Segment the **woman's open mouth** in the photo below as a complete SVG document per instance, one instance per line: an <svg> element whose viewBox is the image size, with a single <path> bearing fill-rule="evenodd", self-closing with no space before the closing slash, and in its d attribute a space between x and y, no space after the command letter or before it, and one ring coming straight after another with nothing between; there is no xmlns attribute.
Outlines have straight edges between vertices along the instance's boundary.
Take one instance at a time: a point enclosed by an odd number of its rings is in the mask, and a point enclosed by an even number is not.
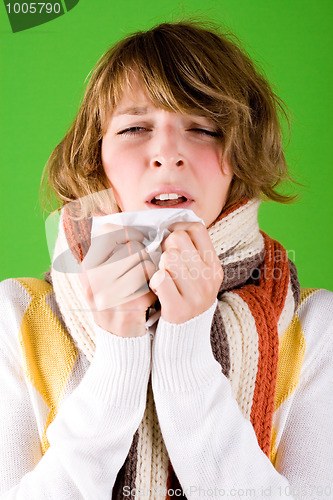
<svg viewBox="0 0 333 500"><path fill-rule="evenodd" d="M145 203L151 208L161 208L165 207L180 208L186 208L194 201L188 197L190 196L186 196L187 193L181 192L161 192L157 193L148 201Z"/></svg>

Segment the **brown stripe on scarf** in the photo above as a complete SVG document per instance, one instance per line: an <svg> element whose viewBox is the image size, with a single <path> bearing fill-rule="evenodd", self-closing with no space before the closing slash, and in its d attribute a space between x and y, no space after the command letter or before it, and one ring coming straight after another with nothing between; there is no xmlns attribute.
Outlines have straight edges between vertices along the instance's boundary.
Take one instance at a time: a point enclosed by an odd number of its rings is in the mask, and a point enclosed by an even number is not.
<svg viewBox="0 0 333 500"><path fill-rule="evenodd" d="M219 293L220 294L225 291L228 291L246 283L256 269L260 266L264 259L265 255L265 249L255 255L247 258L243 260L223 265L224 276L222 284L220 288ZM220 261L222 256L219 256Z"/></svg>
<svg viewBox="0 0 333 500"><path fill-rule="evenodd" d="M295 313L300 301L301 290L300 289L299 283L296 266L295 266L294 262L289 259L288 258L290 273L290 281L294 299L295 305L294 309L294 313Z"/></svg>
<svg viewBox="0 0 333 500"><path fill-rule="evenodd" d="M182 486L181 486L172 466L171 462L169 462L168 475L167 483L166 487L167 489L167 493L165 499L165 500L169 500L171 498L175 498L173 497L184 499L188 498L183 494ZM179 495L178 493L180 490L181 494Z"/></svg>
<svg viewBox="0 0 333 500"><path fill-rule="evenodd" d="M211 341L212 351L215 358L220 364L222 369L222 373L227 377L229 376L230 368L230 356L228 340L223 321L219 308L217 307L214 314L211 329L210 339Z"/></svg>
<svg viewBox="0 0 333 500"><path fill-rule="evenodd" d="M139 436L138 435L138 431L135 432L132 444L129 453L122 467L119 471L113 488L112 496L112 500L121 500L125 497L124 492L124 486L127 490L134 491L135 487L136 476L137 460L137 448Z"/></svg>

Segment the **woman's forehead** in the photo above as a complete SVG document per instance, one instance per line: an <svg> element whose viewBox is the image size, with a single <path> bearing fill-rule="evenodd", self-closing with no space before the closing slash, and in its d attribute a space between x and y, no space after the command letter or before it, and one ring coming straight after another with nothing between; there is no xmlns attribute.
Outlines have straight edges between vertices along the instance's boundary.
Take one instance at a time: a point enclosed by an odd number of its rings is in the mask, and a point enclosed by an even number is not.
<svg viewBox="0 0 333 500"><path fill-rule="evenodd" d="M155 108L160 108L172 111L176 111L185 112L186 107L181 99L175 97L175 91L171 89L170 82L167 81L158 74L153 77L141 74L139 69L130 67L124 69L123 73L118 75L117 82L114 88L114 104L112 114L117 114L125 108L138 108L136 113L131 114L141 114L141 108L148 106Z"/></svg>
<svg viewBox="0 0 333 500"><path fill-rule="evenodd" d="M210 118L200 110L196 109L186 109L179 104L178 109L174 109L170 106L163 105L157 102L154 102L150 96L146 87L141 77L135 74L130 80L126 79L126 82L119 97L118 101L113 108L112 117L129 116L142 116L147 115L158 109L162 109L176 113L179 113L185 115L193 115L204 118Z"/></svg>
<svg viewBox="0 0 333 500"><path fill-rule="evenodd" d="M148 107L153 107L154 105L141 79L133 78L133 80L125 84L123 88L120 96L115 106L113 115L128 114L145 114Z"/></svg>

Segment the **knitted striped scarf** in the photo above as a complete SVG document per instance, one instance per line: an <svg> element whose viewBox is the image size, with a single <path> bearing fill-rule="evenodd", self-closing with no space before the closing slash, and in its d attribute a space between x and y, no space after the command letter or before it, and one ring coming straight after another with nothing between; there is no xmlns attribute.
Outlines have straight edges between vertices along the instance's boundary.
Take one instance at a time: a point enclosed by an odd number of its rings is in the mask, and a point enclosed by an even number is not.
<svg viewBox="0 0 333 500"><path fill-rule="evenodd" d="M243 200L223 213L208 229L213 244L224 270L224 279L218 294L218 303L211 326L211 345L215 359L220 363L222 372L229 379L234 396L244 417L250 420L255 431L259 445L265 454L270 454L278 358L278 340L291 321L299 301L300 291L295 265L288 259L286 250L281 245L260 230L257 219L259 199ZM113 492L113 499L123 498L123 488L157 491L181 488L168 457L159 426L151 386L149 381L146 407L143 419L135 435L127 458L117 477ZM82 293L78 275L61 273L52 268L52 279L57 301L67 327L76 345L91 360L95 351L93 318ZM82 261L90 246L91 220L74 220L64 210L60 221L59 234L56 246L56 255L69 247L78 261Z"/></svg>

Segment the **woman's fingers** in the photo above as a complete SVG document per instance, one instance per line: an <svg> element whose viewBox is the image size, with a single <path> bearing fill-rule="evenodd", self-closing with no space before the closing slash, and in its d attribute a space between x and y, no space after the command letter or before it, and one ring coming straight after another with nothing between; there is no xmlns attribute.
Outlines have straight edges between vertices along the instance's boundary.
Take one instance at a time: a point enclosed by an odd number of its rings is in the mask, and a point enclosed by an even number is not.
<svg viewBox="0 0 333 500"><path fill-rule="evenodd" d="M153 275L150 281L149 285L152 290L156 293L163 308L163 313L166 318L170 318L174 311L178 309L183 305L179 303L179 294L178 290L174 281L168 272L160 269ZM169 320L172 322L172 319Z"/></svg>
<svg viewBox="0 0 333 500"><path fill-rule="evenodd" d="M121 298L131 297L135 292L142 291L148 292L149 290L148 282L153 275L155 273L156 269L153 263L149 260L142 260L139 264L126 273L116 280L114 288L116 295Z"/></svg>
<svg viewBox="0 0 333 500"><path fill-rule="evenodd" d="M194 223L175 223L170 227L173 231L162 244L162 249L177 248L180 252L184 262L188 262L188 267L193 270L192 274L197 276L200 271L205 279L210 279L223 280L223 271L219 260L207 230L201 223L196 222Z"/></svg>
<svg viewBox="0 0 333 500"><path fill-rule="evenodd" d="M90 285L91 290L94 295L99 293L99 289L104 290L108 288L112 290L117 280L123 275L139 264L150 258L144 249L144 245L137 241L131 241L127 243L118 245L114 249L113 253L103 264L93 267L86 268L86 261L84 259L81 265L83 273Z"/></svg>
<svg viewBox="0 0 333 500"><path fill-rule="evenodd" d="M188 235L199 255L202 261L209 265L218 261L218 258L206 228L202 223L198 222L189 223L187 222L178 222L170 226L171 233L162 244L162 249L169 248L167 247L181 245L184 247L184 233Z"/></svg>
<svg viewBox="0 0 333 500"><path fill-rule="evenodd" d="M223 270L206 229L201 223L178 223L171 226L172 233L165 240L162 245L163 252L159 264L159 270L150 281L150 286L160 300L162 317L167 321L175 323L181 323L199 315L211 306L216 298L220 285L223 279Z"/></svg>
<svg viewBox="0 0 333 500"><path fill-rule="evenodd" d="M160 267L169 266L166 268L170 271L177 270L177 266L179 263L179 258L176 256L179 255L181 263L186 266L189 271L191 277L195 279L199 278L203 274L207 275L207 264L202 258L199 252L193 242L189 234L183 230L178 230L172 233L164 242L164 250L160 263ZM173 253L173 250L177 250L178 254Z"/></svg>
<svg viewBox="0 0 333 500"><path fill-rule="evenodd" d="M183 256L181 251L177 250L174 248L170 248L163 253L159 265L159 269L167 271L171 277L177 289L181 296L186 298L187 294L193 294L193 288L198 279L203 273L203 264L200 258L193 262L187 256Z"/></svg>
<svg viewBox="0 0 333 500"><path fill-rule="evenodd" d="M142 260L148 258L148 255L143 244L139 242L135 241L131 241L124 244L117 245L111 255L101 266L107 266L105 265L115 264L114 268L119 270L116 274L120 275L128 269L128 270ZM125 271L120 271L120 269L125 269Z"/></svg>
<svg viewBox="0 0 333 500"><path fill-rule="evenodd" d="M156 270L147 253L143 244L144 234L132 227L122 227L106 224L101 227L100 234L93 238L91 246L87 255L81 264L84 275L85 273L86 294L95 310L99 311L109 309L147 294L151 296L146 299L150 301L154 298L148 286L149 280Z"/></svg>
<svg viewBox="0 0 333 500"><path fill-rule="evenodd" d="M106 224L100 228L101 233L92 238L91 245L87 254L83 260L84 265L86 269L94 268L105 263L114 253L119 245L128 247L127 248L129 256L136 251L133 246L134 242L138 243L143 241L144 237L143 233L142 233L133 227L127 227L117 226L109 224ZM141 242L141 248L145 248Z"/></svg>
<svg viewBox="0 0 333 500"><path fill-rule="evenodd" d="M147 283L156 270L154 264L149 260L142 260L115 279L113 274L112 278L107 271L108 265L104 265L87 272L87 276L93 297L96 309L99 310L108 309L143 295L150 292L149 287ZM110 265L114 268L118 263L115 263ZM121 263L124 261L118 261Z"/></svg>

